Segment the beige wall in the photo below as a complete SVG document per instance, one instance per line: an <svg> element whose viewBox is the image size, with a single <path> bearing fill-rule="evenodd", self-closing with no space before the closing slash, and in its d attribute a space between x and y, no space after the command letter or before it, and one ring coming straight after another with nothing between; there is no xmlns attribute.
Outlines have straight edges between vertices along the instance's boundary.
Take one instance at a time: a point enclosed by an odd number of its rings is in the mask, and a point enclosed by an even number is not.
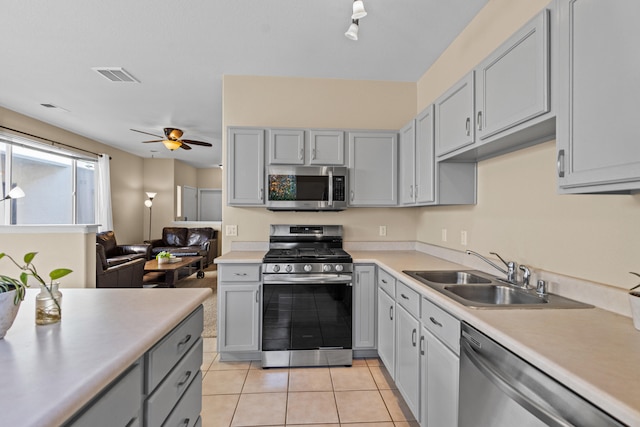
<svg viewBox="0 0 640 427"><path fill-rule="evenodd" d="M222 188L222 169L218 168L204 168L200 169L197 169L197 188L207 188L212 189Z"/></svg>
<svg viewBox="0 0 640 427"><path fill-rule="evenodd" d="M486 254L493 250L507 258L533 267L625 288L638 282L627 271L640 271L640 228L638 224L640 195L558 195L556 191L555 168L555 140L540 145L479 163L478 172L478 201L477 206L421 208L416 238L420 241L461 250L468 248ZM488 4L418 83L417 104L420 111L458 80L511 34L543 8L547 2L543 0L530 1L490 0ZM468 246L464 248L460 244L460 230L468 231ZM441 228L448 229L448 242L441 242Z"/></svg>
<svg viewBox="0 0 640 427"><path fill-rule="evenodd" d="M174 164L177 162L173 159L144 159L144 189L141 193L138 203L142 208L144 213L143 217L144 227L143 232L144 240L149 239L149 209L143 206L146 199L146 192L155 192L157 193L153 201L151 216L151 239L158 239L162 237L162 228L171 225L175 218L175 171Z"/></svg>
<svg viewBox="0 0 640 427"><path fill-rule="evenodd" d="M223 126L251 126L314 128L379 129L398 130L415 115L416 95L415 84L390 82L239 76L225 76L223 83ZM415 240L416 219L417 209L388 209L354 208L341 212L308 213L270 212L263 208L238 208L223 206L223 225L234 224L238 226L238 237L223 237L222 252L228 252L232 241L268 241L268 225L273 223L332 224L343 224L345 228L345 239L352 241L370 241L379 240L398 241ZM381 238L378 234L379 225L387 225L387 236ZM226 157L226 133L223 145Z"/></svg>
<svg viewBox="0 0 640 427"><path fill-rule="evenodd" d="M143 178L143 160L139 157L39 121L4 108L0 107L0 125L4 126L98 153L107 153L111 158L110 167L114 228L119 243L127 243L140 242L143 236L143 217L141 207L144 199L140 199L144 193L142 188Z"/></svg>

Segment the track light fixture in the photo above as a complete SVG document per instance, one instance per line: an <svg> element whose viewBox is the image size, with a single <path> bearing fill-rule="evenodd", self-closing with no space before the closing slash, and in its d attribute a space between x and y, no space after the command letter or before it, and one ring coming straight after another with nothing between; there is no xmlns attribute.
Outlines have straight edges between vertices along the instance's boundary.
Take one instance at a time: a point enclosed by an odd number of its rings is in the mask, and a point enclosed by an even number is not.
<svg viewBox="0 0 640 427"><path fill-rule="evenodd" d="M366 9L365 11L363 0L354 0L352 10L351 23L345 35L348 39L356 41L358 40L359 23L359 19L364 18L367 14Z"/></svg>

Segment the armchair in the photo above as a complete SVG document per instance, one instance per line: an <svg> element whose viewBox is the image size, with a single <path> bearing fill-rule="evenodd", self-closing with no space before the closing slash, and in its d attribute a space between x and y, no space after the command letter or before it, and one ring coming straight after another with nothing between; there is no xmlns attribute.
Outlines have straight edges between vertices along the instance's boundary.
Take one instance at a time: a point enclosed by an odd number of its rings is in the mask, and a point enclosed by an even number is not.
<svg viewBox="0 0 640 427"><path fill-rule="evenodd" d="M139 288L143 286L144 267L147 259L141 257L111 265L109 265L104 246L96 242L96 288Z"/></svg>
<svg viewBox="0 0 640 427"><path fill-rule="evenodd" d="M139 258L146 260L151 259L151 246L148 244L117 245L115 234L113 231L104 231L96 234L96 243L101 245L104 249L106 261L108 267L124 263Z"/></svg>

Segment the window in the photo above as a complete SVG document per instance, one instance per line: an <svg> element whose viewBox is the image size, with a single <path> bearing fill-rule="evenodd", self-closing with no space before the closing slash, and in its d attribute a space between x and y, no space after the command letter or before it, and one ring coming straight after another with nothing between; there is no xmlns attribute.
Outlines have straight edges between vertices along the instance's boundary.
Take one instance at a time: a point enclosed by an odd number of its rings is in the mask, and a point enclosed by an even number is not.
<svg viewBox="0 0 640 427"><path fill-rule="evenodd" d="M0 206L0 224L95 224L95 176L96 160L86 159L63 153L53 152L41 147L36 143L12 136L0 135L0 146L2 185L5 194L16 185L21 187L27 195L23 198L5 201L4 206Z"/></svg>

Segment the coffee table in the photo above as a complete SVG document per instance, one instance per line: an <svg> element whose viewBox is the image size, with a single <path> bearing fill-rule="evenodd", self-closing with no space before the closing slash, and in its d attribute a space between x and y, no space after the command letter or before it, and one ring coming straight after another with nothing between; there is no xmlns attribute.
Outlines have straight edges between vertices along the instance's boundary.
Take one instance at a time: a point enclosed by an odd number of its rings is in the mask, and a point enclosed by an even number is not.
<svg viewBox="0 0 640 427"><path fill-rule="evenodd" d="M204 277L203 264L203 256L189 256L187 257L179 257L177 262L159 264L156 259L146 261L144 268L144 273L164 273L164 282L160 282L165 286L170 287L174 287L178 279L180 269L188 269L187 277L193 274L193 268L197 269L197 277L200 279Z"/></svg>

